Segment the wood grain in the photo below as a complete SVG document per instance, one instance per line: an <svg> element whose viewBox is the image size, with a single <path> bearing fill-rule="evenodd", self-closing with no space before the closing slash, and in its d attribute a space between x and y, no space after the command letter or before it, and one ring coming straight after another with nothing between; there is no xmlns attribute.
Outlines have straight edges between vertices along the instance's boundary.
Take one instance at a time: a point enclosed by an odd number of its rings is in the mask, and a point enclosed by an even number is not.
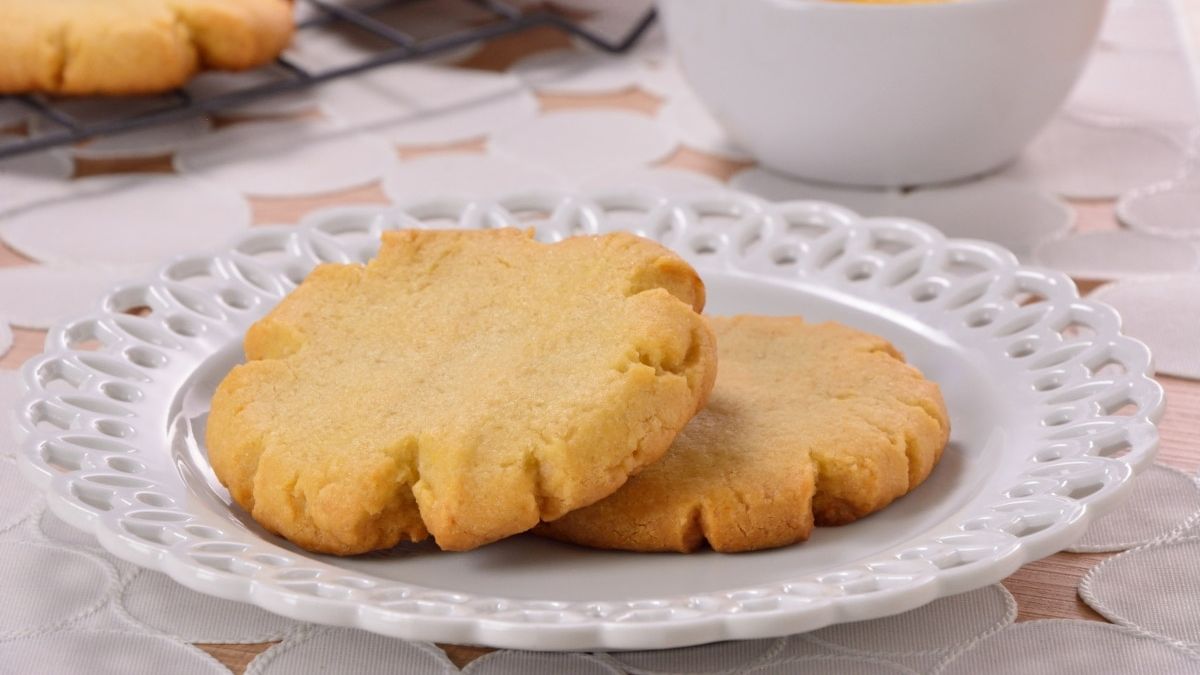
<svg viewBox="0 0 1200 675"><path fill-rule="evenodd" d="M36 262L23 255L0 241L0 267L37 264Z"/></svg>
<svg viewBox="0 0 1200 675"><path fill-rule="evenodd" d="M1053 618L1067 618L1103 621L1102 617L1081 601L1077 593L1078 581L1090 569L1111 554L1096 553L1080 554L1062 552L1029 564L1002 582L1017 601L1018 609L1017 621Z"/></svg>
<svg viewBox="0 0 1200 675"><path fill-rule="evenodd" d="M552 50L569 48L572 44L570 38L561 31L548 27L538 27L519 34L508 35L492 40L476 53L458 64L463 67L502 72L518 61L532 54Z"/></svg>
<svg viewBox="0 0 1200 675"><path fill-rule="evenodd" d="M1080 554L1060 553L1025 566L1003 582L1018 601L1018 621L1051 618L1070 618L1104 620L1080 601L1076 591L1080 577L1109 554ZM1160 461L1191 472L1200 467L1200 382L1162 376L1169 398L1161 426ZM358 203L388 203L378 184L334 194L300 198L251 200L255 224L291 223L313 210L337 204ZM466 66L499 71L528 54L569 46L569 41L559 33L547 29L495 40L465 62ZM543 110L578 108L619 108L650 115L663 103L651 94L633 89L599 96L572 96L544 95L539 97ZM747 165L710 156L682 147L661 165L705 173L724 181ZM196 645L240 675L254 657L275 643L256 644L206 644ZM78 162L76 176L118 172L159 172L172 170L168 157L140 161ZM1074 203L1078 230L1086 231L1116 228L1112 202L1091 201ZM13 369L42 350L44 332L14 329L15 346L0 359L0 369ZM401 161L434 154L484 151L483 139L472 139L464 142L437 146L396 148ZM455 664L461 667L491 650L471 646L440 645ZM23 265L33 262L0 244L0 266ZM1099 283L1080 279L1082 291L1091 292Z"/></svg>
<svg viewBox="0 0 1200 675"><path fill-rule="evenodd" d="M0 369L17 369L29 358L42 352L46 333L42 331L16 328L12 328L14 340L12 348L0 358Z"/></svg>
<svg viewBox="0 0 1200 675"><path fill-rule="evenodd" d="M194 645L209 654L226 666L236 675L242 675L249 664L256 656L278 642L269 642L254 644L211 644L199 643Z"/></svg>
<svg viewBox="0 0 1200 675"><path fill-rule="evenodd" d="M564 95L548 93L538 95L541 109L546 112L575 109L618 109L654 115L662 105L662 100L651 94L633 88L611 93L587 95Z"/></svg>
<svg viewBox="0 0 1200 675"><path fill-rule="evenodd" d="M81 178L89 176L122 173L173 173L172 158L170 154L156 157L126 158L114 159L87 159L79 158L75 160L74 178Z"/></svg>
<svg viewBox="0 0 1200 675"><path fill-rule="evenodd" d="M437 644L447 655L452 662L461 669L471 662L483 655L496 650L483 647L468 646L445 644Z"/></svg>
<svg viewBox="0 0 1200 675"><path fill-rule="evenodd" d="M277 198L256 198L251 200L253 223L257 225L295 223L302 217L310 212L338 204L385 204L389 203L378 183L363 187L354 188L336 193L316 196Z"/></svg>

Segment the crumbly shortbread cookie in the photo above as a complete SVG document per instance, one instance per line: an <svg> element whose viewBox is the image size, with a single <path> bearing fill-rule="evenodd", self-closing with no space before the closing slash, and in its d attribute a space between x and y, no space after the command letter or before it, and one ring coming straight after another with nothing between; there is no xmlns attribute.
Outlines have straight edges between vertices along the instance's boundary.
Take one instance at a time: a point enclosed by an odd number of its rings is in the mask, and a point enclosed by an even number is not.
<svg viewBox="0 0 1200 675"><path fill-rule="evenodd" d="M573 238L547 245L517 231L404 231L384 234L380 256L366 265L323 265L246 334L247 362L231 371L214 395L207 439L212 466L235 500L265 526L307 549L338 554L359 553L433 535L443 550L466 550L527 529L610 495L635 471L657 460L705 400L716 374L713 333L701 315L705 288L689 264L652 241L626 234Z"/></svg>
<svg viewBox="0 0 1200 675"><path fill-rule="evenodd" d="M268 63L286 47L293 30L291 0L0 0L0 94L39 92L78 95L130 95L160 92L178 87L202 68L242 70Z"/></svg>
<svg viewBox="0 0 1200 675"><path fill-rule="evenodd" d="M938 387L904 362L900 354L884 339L834 323L810 325L798 318L742 317L710 319L718 340L719 376L706 408L691 421L662 460L642 471L611 497L538 528L537 533L593 547L645 551L693 551L707 541L714 550L732 552L772 548L807 539L813 525L845 524L877 511L924 481L940 457L949 435L948 417Z"/></svg>

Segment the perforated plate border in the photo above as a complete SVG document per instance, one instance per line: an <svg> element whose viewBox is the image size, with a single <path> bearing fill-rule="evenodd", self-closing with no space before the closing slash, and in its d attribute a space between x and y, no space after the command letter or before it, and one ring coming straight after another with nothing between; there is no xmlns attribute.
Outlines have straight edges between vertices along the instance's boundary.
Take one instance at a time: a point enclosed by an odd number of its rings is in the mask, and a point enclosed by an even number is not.
<svg viewBox="0 0 1200 675"><path fill-rule="evenodd" d="M341 207L311 214L297 227L253 228L220 251L177 257L144 282L114 288L93 313L50 331L45 353L27 363L22 374L28 391L17 412L23 439L22 469L47 492L54 513L97 536L104 547L122 558L164 572L193 589L254 604L299 620L358 627L396 637L541 650L662 648L721 640L768 637L898 613L940 597L997 582L1024 564L1073 544L1091 519L1111 507L1157 450L1164 391L1151 377L1151 355L1141 343L1121 335L1115 311L1079 297L1073 282L1059 273L1019 266L1013 254L988 243L946 239L930 226L902 219L860 217L845 208L818 202L770 203L729 191L670 197L648 190L630 189L588 193L531 192L489 201L454 198L430 199L394 207ZM289 554L247 530L228 527L201 508L188 509L178 465L189 439L168 407L199 363L235 341L318 263L363 261L375 255L381 230L412 227L533 227L543 241L630 227L679 251L700 270L743 275L827 292L917 320L980 358L998 391L1018 402L1023 415L999 470L1004 484L994 500L904 544L894 554L769 585L682 596L607 602L551 602L449 592L382 580Z"/></svg>

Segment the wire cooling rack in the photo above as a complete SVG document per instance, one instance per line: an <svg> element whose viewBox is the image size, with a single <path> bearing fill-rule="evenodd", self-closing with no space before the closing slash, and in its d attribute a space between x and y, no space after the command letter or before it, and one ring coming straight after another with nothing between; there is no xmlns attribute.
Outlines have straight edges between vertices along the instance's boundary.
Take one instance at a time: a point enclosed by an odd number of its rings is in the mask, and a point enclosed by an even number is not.
<svg viewBox="0 0 1200 675"><path fill-rule="evenodd" d="M390 64L428 57L499 37L539 27L551 27L577 37L599 50L614 54L628 51L655 21L655 10L649 9L622 35L615 38L601 35L558 13L543 9L527 13L498 0L464 0L484 10L487 17L471 28L419 39L405 31L404 25L394 25L377 18L380 13L395 6L429 4L429 0L381 0L367 4L348 6L325 0L297 0L308 3L313 10L311 17L297 23L297 34L307 31L350 30L374 37L384 47L352 62L331 67L314 69L285 56L275 59L280 79L252 84L211 96L199 97L182 88L169 93L162 106L138 109L136 113L92 121L80 121L58 107L54 100L40 95L21 95L0 97L0 101L13 100L32 111L44 124L37 125L42 133L0 146L0 158L8 157L103 136L120 134L234 107L254 101L295 91Z"/></svg>

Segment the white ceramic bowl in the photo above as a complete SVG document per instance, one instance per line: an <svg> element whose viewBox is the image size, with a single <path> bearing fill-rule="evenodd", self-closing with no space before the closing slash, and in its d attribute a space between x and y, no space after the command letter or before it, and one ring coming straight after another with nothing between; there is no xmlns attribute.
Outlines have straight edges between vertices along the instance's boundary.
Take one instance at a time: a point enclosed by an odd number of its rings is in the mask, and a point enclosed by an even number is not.
<svg viewBox="0 0 1200 675"><path fill-rule="evenodd" d="M878 5L812 0L658 0L663 23L685 75L703 101L737 141L768 167L805 178L856 185L909 185L941 182L987 172L1012 159L1062 103L1083 67L1104 15L1108 0L962 0L941 4Z"/></svg>

